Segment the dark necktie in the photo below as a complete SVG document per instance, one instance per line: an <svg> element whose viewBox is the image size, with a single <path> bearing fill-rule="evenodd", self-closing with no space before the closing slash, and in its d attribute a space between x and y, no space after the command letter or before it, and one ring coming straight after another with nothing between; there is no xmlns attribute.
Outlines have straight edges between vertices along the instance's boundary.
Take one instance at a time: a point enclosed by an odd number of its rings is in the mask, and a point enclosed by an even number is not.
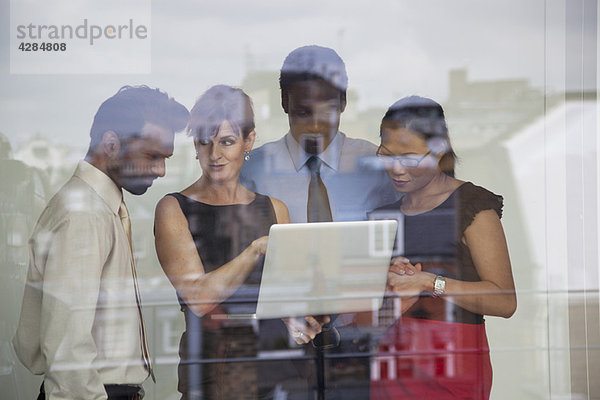
<svg viewBox="0 0 600 400"><path fill-rule="evenodd" d="M311 156L306 163L311 173L311 177L308 190L307 217L307 222L332 222L332 217L331 210L328 196L326 188L321 178L320 173L321 160L315 156ZM322 332L314 338L313 344L317 349L318 358L317 367L319 371L318 376L319 380L324 379L324 368L323 349L337 347L340 341L340 337L336 328L331 325L331 323L323 324ZM331 315L331 320L335 319L335 316ZM322 382L318 385L321 386L325 382Z"/></svg>
<svg viewBox="0 0 600 400"><path fill-rule="evenodd" d="M320 173L321 160L315 156L311 156L306 163L310 171L311 176L308 190L307 213L307 222L332 222L332 217L331 210L327 190L321 178Z"/></svg>

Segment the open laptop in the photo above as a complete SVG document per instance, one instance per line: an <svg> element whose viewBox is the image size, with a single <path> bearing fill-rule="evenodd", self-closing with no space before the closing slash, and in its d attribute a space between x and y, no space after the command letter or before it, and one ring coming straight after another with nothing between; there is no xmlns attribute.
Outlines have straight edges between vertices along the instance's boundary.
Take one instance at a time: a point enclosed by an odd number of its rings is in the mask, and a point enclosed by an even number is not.
<svg viewBox="0 0 600 400"><path fill-rule="evenodd" d="M387 279L387 274L397 228L397 220L380 220L374 221L312 223L274 225L271 227L255 317L261 319L376 310L381 306Z"/></svg>

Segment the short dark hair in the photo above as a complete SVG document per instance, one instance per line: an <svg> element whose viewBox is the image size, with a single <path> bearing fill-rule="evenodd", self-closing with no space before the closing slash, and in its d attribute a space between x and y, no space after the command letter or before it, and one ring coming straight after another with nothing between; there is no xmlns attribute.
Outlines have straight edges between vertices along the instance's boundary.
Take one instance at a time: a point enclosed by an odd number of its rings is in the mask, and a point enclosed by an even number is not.
<svg viewBox="0 0 600 400"><path fill-rule="evenodd" d="M133 138L139 135L141 130L146 123L152 123L169 129L175 132L182 131L188 123L189 113L186 107L169 97L165 92L144 85L140 86L122 86L117 93L102 103L95 116L90 132L90 148L93 149L101 143L104 133L108 131L114 131L120 140Z"/></svg>
<svg viewBox="0 0 600 400"><path fill-rule="evenodd" d="M443 108L440 104L431 99L418 96L409 96L401 99L396 102L389 107L382 120L380 128L380 137L384 129L393 129L404 128L422 135L425 140L432 151L438 154L443 153L439 163L440 169L448 175L453 177L457 157L451 145L446 121ZM436 139L443 139L437 142Z"/></svg>
<svg viewBox="0 0 600 400"><path fill-rule="evenodd" d="M196 102L190 113L190 118L187 130L188 134L196 141L211 137L217 134L222 124L226 121L231 125L233 129L245 139L255 128L252 102L249 96L241 89L225 85L216 85L207 90Z"/></svg>
<svg viewBox="0 0 600 400"><path fill-rule="evenodd" d="M333 49L314 45L300 47L289 53L284 62L280 71L280 85L282 102L285 103L290 88L294 83L308 81L321 80L339 91L341 101L345 102L348 83L348 78L344 62L341 58Z"/></svg>

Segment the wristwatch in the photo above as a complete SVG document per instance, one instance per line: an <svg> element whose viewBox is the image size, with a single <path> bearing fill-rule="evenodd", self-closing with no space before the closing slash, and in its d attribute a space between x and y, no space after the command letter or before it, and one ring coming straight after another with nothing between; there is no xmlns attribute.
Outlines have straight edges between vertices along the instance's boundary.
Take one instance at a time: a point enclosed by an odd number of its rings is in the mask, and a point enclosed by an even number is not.
<svg viewBox="0 0 600 400"><path fill-rule="evenodd" d="M432 293L433 297L438 297L445 293L446 287L446 281L444 277L438 274L435 278L433 286L433 291Z"/></svg>

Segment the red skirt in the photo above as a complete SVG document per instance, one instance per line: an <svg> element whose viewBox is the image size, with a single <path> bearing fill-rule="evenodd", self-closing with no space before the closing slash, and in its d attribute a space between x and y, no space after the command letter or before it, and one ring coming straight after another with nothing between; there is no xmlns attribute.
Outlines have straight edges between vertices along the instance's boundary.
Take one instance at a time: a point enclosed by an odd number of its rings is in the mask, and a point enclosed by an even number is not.
<svg viewBox="0 0 600 400"><path fill-rule="evenodd" d="M492 382L492 371L489 353L489 348L484 324L477 325L409 318L401 317L381 338L378 348L378 353L372 362L371 371L371 399L433 399L437 400L452 399L485 400L489 399Z"/></svg>

